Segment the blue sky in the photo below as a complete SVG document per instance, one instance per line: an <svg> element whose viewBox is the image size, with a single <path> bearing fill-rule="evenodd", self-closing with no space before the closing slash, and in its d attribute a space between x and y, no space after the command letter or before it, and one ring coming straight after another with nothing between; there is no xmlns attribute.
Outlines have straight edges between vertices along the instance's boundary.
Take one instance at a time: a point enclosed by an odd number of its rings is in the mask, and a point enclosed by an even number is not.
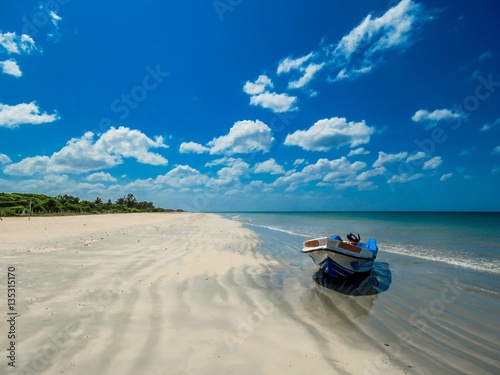
<svg viewBox="0 0 500 375"><path fill-rule="evenodd" d="M82 2L67 0L2 2L0 16L0 191L29 192L76 195L86 199L114 199L131 192L140 200L154 201L157 206L200 211L243 210L500 210L498 187L500 176L500 4L494 1L434 0L375 1L317 0L312 2L224 0L162 2L158 1Z"/></svg>

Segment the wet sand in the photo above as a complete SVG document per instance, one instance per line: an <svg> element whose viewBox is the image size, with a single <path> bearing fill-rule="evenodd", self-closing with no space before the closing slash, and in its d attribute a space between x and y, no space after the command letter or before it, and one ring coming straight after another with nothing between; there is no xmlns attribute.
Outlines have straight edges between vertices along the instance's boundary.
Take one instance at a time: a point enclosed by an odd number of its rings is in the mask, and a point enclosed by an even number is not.
<svg viewBox="0 0 500 375"><path fill-rule="evenodd" d="M294 374L315 373L332 374L427 374L434 369L451 370L458 368L480 374L498 366L498 361L490 360L494 338L486 336L469 337L465 326L456 343L443 333L450 329L445 325L435 332L435 319L425 327L421 316L415 316L413 325L407 321L412 309L406 305L403 297L411 283L389 284L399 270L392 268L392 275L380 265L373 285L363 285L356 290L367 295L339 293L314 283L311 276L315 268L309 259L288 257L289 246L273 254L262 248L259 235L235 222L213 214L173 213L169 214L128 214L39 218L5 218L0 224L0 253L3 269L0 280L0 294L6 296L7 267L15 267L16 285L16 368L19 374L265 374L279 373ZM449 352L465 352L469 343L484 347L485 359L472 354L461 363L448 363L447 358L427 366L425 356L418 353L429 342L450 347ZM450 292L445 292L433 283L422 282L425 288L434 287L437 298L443 295L451 303L431 305L437 317L456 308L450 299L464 293L462 284L454 289L451 278ZM2 348L7 345L8 318L2 307L0 328ZM2 374L12 370L5 355L1 356L0 367ZM372 288L382 288L381 293L365 293ZM415 306L430 306L428 301L417 301ZM438 338L429 341L425 335Z"/></svg>

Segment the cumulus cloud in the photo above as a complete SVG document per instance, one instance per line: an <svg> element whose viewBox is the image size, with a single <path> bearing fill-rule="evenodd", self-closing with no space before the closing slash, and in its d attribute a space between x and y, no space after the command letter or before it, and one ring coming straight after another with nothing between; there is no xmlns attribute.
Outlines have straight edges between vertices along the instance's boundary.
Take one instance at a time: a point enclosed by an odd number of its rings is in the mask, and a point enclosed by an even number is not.
<svg viewBox="0 0 500 375"><path fill-rule="evenodd" d="M237 182L239 182L239 178L247 175L250 169L249 164L238 158L231 158L229 165L219 170L217 174L219 178L217 184L231 185Z"/></svg>
<svg viewBox="0 0 500 375"><path fill-rule="evenodd" d="M411 174L403 173L404 174L397 175L393 175L387 182L388 184L399 183L406 183L423 177L422 173Z"/></svg>
<svg viewBox="0 0 500 375"><path fill-rule="evenodd" d="M272 92L266 92L251 96L250 100L250 104L256 106L260 106L264 108L269 109L276 113L288 112L289 111L294 111L298 109L295 105L297 101L297 97L289 95L285 93L280 94Z"/></svg>
<svg viewBox="0 0 500 375"><path fill-rule="evenodd" d="M284 143L286 145L296 145L308 151L328 151L334 147L348 146L352 148L360 145L369 143L371 135L374 133L375 129L367 125L365 121L355 122L349 122L344 118L333 117L329 119L323 119L316 122L313 126L306 130L299 130L287 136Z"/></svg>
<svg viewBox="0 0 500 375"><path fill-rule="evenodd" d="M378 167L373 169L365 171L359 174L356 178L359 181L364 181L374 177L377 176L384 174L386 172L386 168L384 167Z"/></svg>
<svg viewBox="0 0 500 375"><path fill-rule="evenodd" d="M10 59L5 61L0 61L0 66L2 69L3 73L10 75L11 75L18 78L22 76L22 73L17 63L14 59Z"/></svg>
<svg viewBox="0 0 500 375"><path fill-rule="evenodd" d="M254 121L248 120L235 122L228 134L215 138L204 146L194 142L185 142L180 145L180 153L189 153L187 152L202 153L207 152L211 154L223 154L227 155L242 154L254 152L259 152L268 153L274 140L271 134L271 128L259 120Z"/></svg>
<svg viewBox="0 0 500 375"><path fill-rule="evenodd" d="M95 181L114 182L118 180L111 175L111 174L104 172L98 172L90 175L85 178L88 181Z"/></svg>
<svg viewBox="0 0 500 375"><path fill-rule="evenodd" d="M247 81L243 88L244 92L250 95L250 105L259 106L263 108L269 109L276 113L279 113L298 110L295 105L297 101L297 97L283 93L279 94L268 90L273 88L273 84L270 78L266 75L260 75L256 81L254 82Z"/></svg>
<svg viewBox="0 0 500 375"><path fill-rule="evenodd" d="M425 162L422 169L425 170L430 170L438 168L442 163L442 158L439 156L435 156L437 157L434 157Z"/></svg>
<svg viewBox="0 0 500 375"><path fill-rule="evenodd" d="M154 182L158 183L169 186L169 187L191 189L202 186L206 186L211 180L208 176L204 175L197 170L187 165L181 165L176 167L164 175L158 176Z"/></svg>
<svg viewBox="0 0 500 375"><path fill-rule="evenodd" d="M274 158L272 158L264 162L258 163L255 166L253 170L254 173L261 173L278 174L282 174L285 172L282 166L278 164Z"/></svg>
<svg viewBox="0 0 500 375"><path fill-rule="evenodd" d="M411 0L403 0L383 14L377 17L370 14L358 25L337 42L326 46L323 41L317 49L302 57L286 57L279 62L276 73L278 76L289 75L288 89L302 89L308 85L318 76L318 72L325 71L328 81L332 82L347 79L353 79L359 76L370 72L384 61L384 55L389 51L401 51L412 45L415 39L414 35L419 26L432 18L431 14L424 10L423 6ZM249 104L269 109L277 113L298 110L297 104L298 98L284 93L279 93L270 91L274 86L270 77L262 74L255 82L247 81L243 90L252 97ZM309 96L317 96L317 91L309 90Z"/></svg>
<svg viewBox="0 0 500 375"><path fill-rule="evenodd" d="M215 138L211 141L208 144L210 154L222 154L231 155L241 153L247 153L260 151L266 153L270 150L272 143L274 139L271 134L271 128L259 120L254 121L248 120L243 120L235 123L230 130L228 134Z"/></svg>
<svg viewBox="0 0 500 375"><path fill-rule="evenodd" d="M12 106L0 103L0 127L3 126L9 128L15 128L22 124L33 124L35 125L45 123L50 123L59 119L58 113L52 114L42 113L41 112L35 101L30 103L23 103Z"/></svg>
<svg viewBox="0 0 500 375"><path fill-rule="evenodd" d="M366 150L362 147L359 148L351 150L347 156L350 157L350 156L363 155L368 154L371 152L367 150Z"/></svg>
<svg viewBox="0 0 500 375"><path fill-rule="evenodd" d="M4 165L12 163L11 162L11 161L10 157L4 154L0 154L0 165Z"/></svg>
<svg viewBox="0 0 500 375"><path fill-rule="evenodd" d="M8 191L27 192L31 192L35 191L45 193L43 194L56 195L61 194L61 187L64 186L64 192L71 195L81 196L82 195L91 196L106 195L107 191L106 186L100 183L96 183L80 182L70 178L68 175L47 174L36 178L32 178L17 180L8 179L8 180L0 179L0 190Z"/></svg>
<svg viewBox="0 0 500 375"><path fill-rule="evenodd" d="M0 33L0 45L10 54L14 53L15 54L29 53L36 49L35 41L27 34L23 34L19 36L14 32L8 32L6 33Z"/></svg>
<svg viewBox="0 0 500 375"><path fill-rule="evenodd" d="M454 111L449 109L440 109L430 112L427 110L420 109L411 117L412 121L419 123L427 123L429 128L435 127L439 122L445 121L450 122L456 120L467 120L467 115L463 112Z"/></svg>
<svg viewBox="0 0 500 375"><path fill-rule="evenodd" d="M388 50L403 50L413 43L414 30L430 18L424 11L423 6L411 0L403 0L379 17L368 15L363 21L340 40L331 53L333 57L332 64L341 69L337 75L336 80L351 78L371 71L381 59L381 53Z"/></svg>
<svg viewBox="0 0 500 375"><path fill-rule="evenodd" d="M312 181L317 181L320 183L332 185L343 189L348 181L350 186L355 186L360 183L356 179L356 173L365 168L366 164L358 161L353 163L349 162L346 157L342 157L341 159L329 160L325 158L320 159L314 164L310 164L306 166L299 172L294 172L278 178L273 184L275 186L287 186L286 190L289 191L295 190L299 187Z"/></svg>
<svg viewBox="0 0 500 375"><path fill-rule="evenodd" d="M426 157L426 154L424 152L420 151L416 153L409 156L408 157L406 160L407 163L411 163L410 162L419 160Z"/></svg>
<svg viewBox="0 0 500 375"><path fill-rule="evenodd" d="M194 142L184 142L180 144L179 152L182 153L195 153L200 154L205 152L209 152L209 148Z"/></svg>
<svg viewBox="0 0 500 375"><path fill-rule="evenodd" d="M408 156L408 152L402 152L395 154L387 154L384 152L380 152L379 151L377 160L373 163L373 167L375 168L383 166L386 164L400 161L404 159Z"/></svg>
<svg viewBox="0 0 500 375"><path fill-rule="evenodd" d="M269 88L273 88L273 84L271 80L268 76L264 75L260 75L256 81L254 82L247 81L244 86L244 92L250 95L255 95L260 94L268 90L266 89Z"/></svg>
<svg viewBox="0 0 500 375"><path fill-rule="evenodd" d="M123 163L123 158L132 158L143 164L156 165L165 165L169 162L162 155L148 151L152 148L168 148L160 135L153 140L138 130L132 130L126 127L112 128L104 133L94 142L94 135L91 131L86 133L80 138L74 138L67 142L65 147L49 156L38 156L25 158L19 162L11 164L4 169L4 173L12 175L32 175L36 173L67 173L78 174L96 170L110 168Z"/></svg>

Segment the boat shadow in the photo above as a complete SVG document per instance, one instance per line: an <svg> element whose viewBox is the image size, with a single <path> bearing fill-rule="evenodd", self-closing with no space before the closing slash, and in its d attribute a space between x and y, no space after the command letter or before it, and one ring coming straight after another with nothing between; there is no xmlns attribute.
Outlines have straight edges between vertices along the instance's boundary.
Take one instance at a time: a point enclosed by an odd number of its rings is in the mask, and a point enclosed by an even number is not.
<svg viewBox="0 0 500 375"><path fill-rule="evenodd" d="M367 296L382 293L388 290L392 281L392 275L388 263L384 262L374 262L372 271L365 276L359 276L351 278L340 279L332 278L322 269L318 270L313 276L313 280L319 285L323 287L345 295L358 296Z"/></svg>

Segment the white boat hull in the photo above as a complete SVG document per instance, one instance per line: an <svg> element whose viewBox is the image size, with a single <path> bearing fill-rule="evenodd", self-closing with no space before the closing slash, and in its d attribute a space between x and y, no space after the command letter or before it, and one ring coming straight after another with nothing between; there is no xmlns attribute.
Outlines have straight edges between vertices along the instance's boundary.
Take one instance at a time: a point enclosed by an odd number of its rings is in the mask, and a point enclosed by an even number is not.
<svg viewBox="0 0 500 375"><path fill-rule="evenodd" d="M308 255L330 276L334 278L343 278L366 274L372 270L374 261L378 251L375 240L371 239L367 244L361 243L358 245L343 241L337 235L337 239L330 237L324 237L306 241L304 243L303 253Z"/></svg>

